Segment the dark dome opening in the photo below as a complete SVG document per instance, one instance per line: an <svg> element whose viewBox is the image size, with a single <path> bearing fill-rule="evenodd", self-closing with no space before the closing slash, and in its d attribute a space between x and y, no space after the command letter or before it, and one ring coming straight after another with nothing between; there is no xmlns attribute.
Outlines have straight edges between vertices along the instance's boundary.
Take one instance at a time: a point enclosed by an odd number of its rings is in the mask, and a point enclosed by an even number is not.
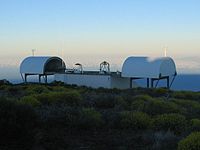
<svg viewBox="0 0 200 150"><path fill-rule="evenodd" d="M66 67L64 61L63 63L62 59L56 58L51 58L45 65L44 72L45 74L60 73L64 72Z"/></svg>

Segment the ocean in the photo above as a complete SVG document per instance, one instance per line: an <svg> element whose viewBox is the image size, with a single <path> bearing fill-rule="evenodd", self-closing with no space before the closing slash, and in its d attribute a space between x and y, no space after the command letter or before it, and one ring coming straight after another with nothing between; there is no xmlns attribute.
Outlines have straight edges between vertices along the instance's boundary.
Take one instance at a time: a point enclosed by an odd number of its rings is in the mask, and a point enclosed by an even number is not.
<svg viewBox="0 0 200 150"><path fill-rule="evenodd" d="M199 75L197 74L179 74L181 75L177 75L171 87L172 90L177 90L181 91L179 90L188 91L200 91L200 73ZM141 80L143 79L136 81L140 86L145 87L146 85L146 80ZM158 87L164 87L162 86L166 85L166 81L162 80L164 81L159 81Z"/></svg>
<svg viewBox="0 0 200 150"><path fill-rule="evenodd" d="M173 90L183 90L196 91L200 91L200 73L199 75L197 74L193 75L181 74L183 75L178 75L176 78L172 87Z"/></svg>

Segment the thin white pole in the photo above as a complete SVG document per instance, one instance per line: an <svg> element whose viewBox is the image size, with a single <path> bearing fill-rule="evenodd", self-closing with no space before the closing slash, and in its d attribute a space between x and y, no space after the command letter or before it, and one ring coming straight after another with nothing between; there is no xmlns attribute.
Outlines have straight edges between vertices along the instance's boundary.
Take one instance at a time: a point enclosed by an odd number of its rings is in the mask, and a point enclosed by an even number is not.
<svg viewBox="0 0 200 150"><path fill-rule="evenodd" d="M164 56L167 57L167 47L165 47L164 50Z"/></svg>
<svg viewBox="0 0 200 150"><path fill-rule="evenodd" d="M32 56L35 56L35 51L37 50L33 49L32 50Z"/></svg>

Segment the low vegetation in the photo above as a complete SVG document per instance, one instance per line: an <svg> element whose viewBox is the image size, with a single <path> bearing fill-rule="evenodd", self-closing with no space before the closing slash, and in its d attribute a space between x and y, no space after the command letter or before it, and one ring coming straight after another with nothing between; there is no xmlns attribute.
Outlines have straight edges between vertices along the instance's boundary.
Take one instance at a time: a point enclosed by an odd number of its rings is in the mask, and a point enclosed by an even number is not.
<svg viewBox="0 0 200 150"><path fill-rule="evenodd" d="M157 150L161 149L165 150L172 149L186 150L200 149L200 92L172 91L165 89L141 89L143 88L123 90L98 88L100 89L93 89L84 87L68 86L61 83L53 83L49 85L42 85L34 84L24 85L0 84L0 149L5 150L35 150L39 149L44 150L83 149L140 149Z"/></svg>

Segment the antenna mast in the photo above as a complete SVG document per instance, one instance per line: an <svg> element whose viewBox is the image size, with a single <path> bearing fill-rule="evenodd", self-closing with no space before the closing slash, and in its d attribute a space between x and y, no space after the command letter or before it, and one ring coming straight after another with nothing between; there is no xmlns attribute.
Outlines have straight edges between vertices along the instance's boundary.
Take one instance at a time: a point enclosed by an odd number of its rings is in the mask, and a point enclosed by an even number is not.
<svg viewBox="0 0 200 150"><path fill-rule="evenodd" d="M63 59L63 52L61 48L61 53L62 63L62 67L64 67L64 62L63 61L64 57Z"/></svg>
<svg viewBox="0 0 200 150"><path fill-rule="evenodd" d="M164 50L164 56L167 57L167 49L169 48L165 47Z"/></svg>
<svg viewBox="0 0 200 150"><path fill-rule="evenodd" d="M35 51L37 50L33 49L32 50L32 56L35 56Z"/></svg>

